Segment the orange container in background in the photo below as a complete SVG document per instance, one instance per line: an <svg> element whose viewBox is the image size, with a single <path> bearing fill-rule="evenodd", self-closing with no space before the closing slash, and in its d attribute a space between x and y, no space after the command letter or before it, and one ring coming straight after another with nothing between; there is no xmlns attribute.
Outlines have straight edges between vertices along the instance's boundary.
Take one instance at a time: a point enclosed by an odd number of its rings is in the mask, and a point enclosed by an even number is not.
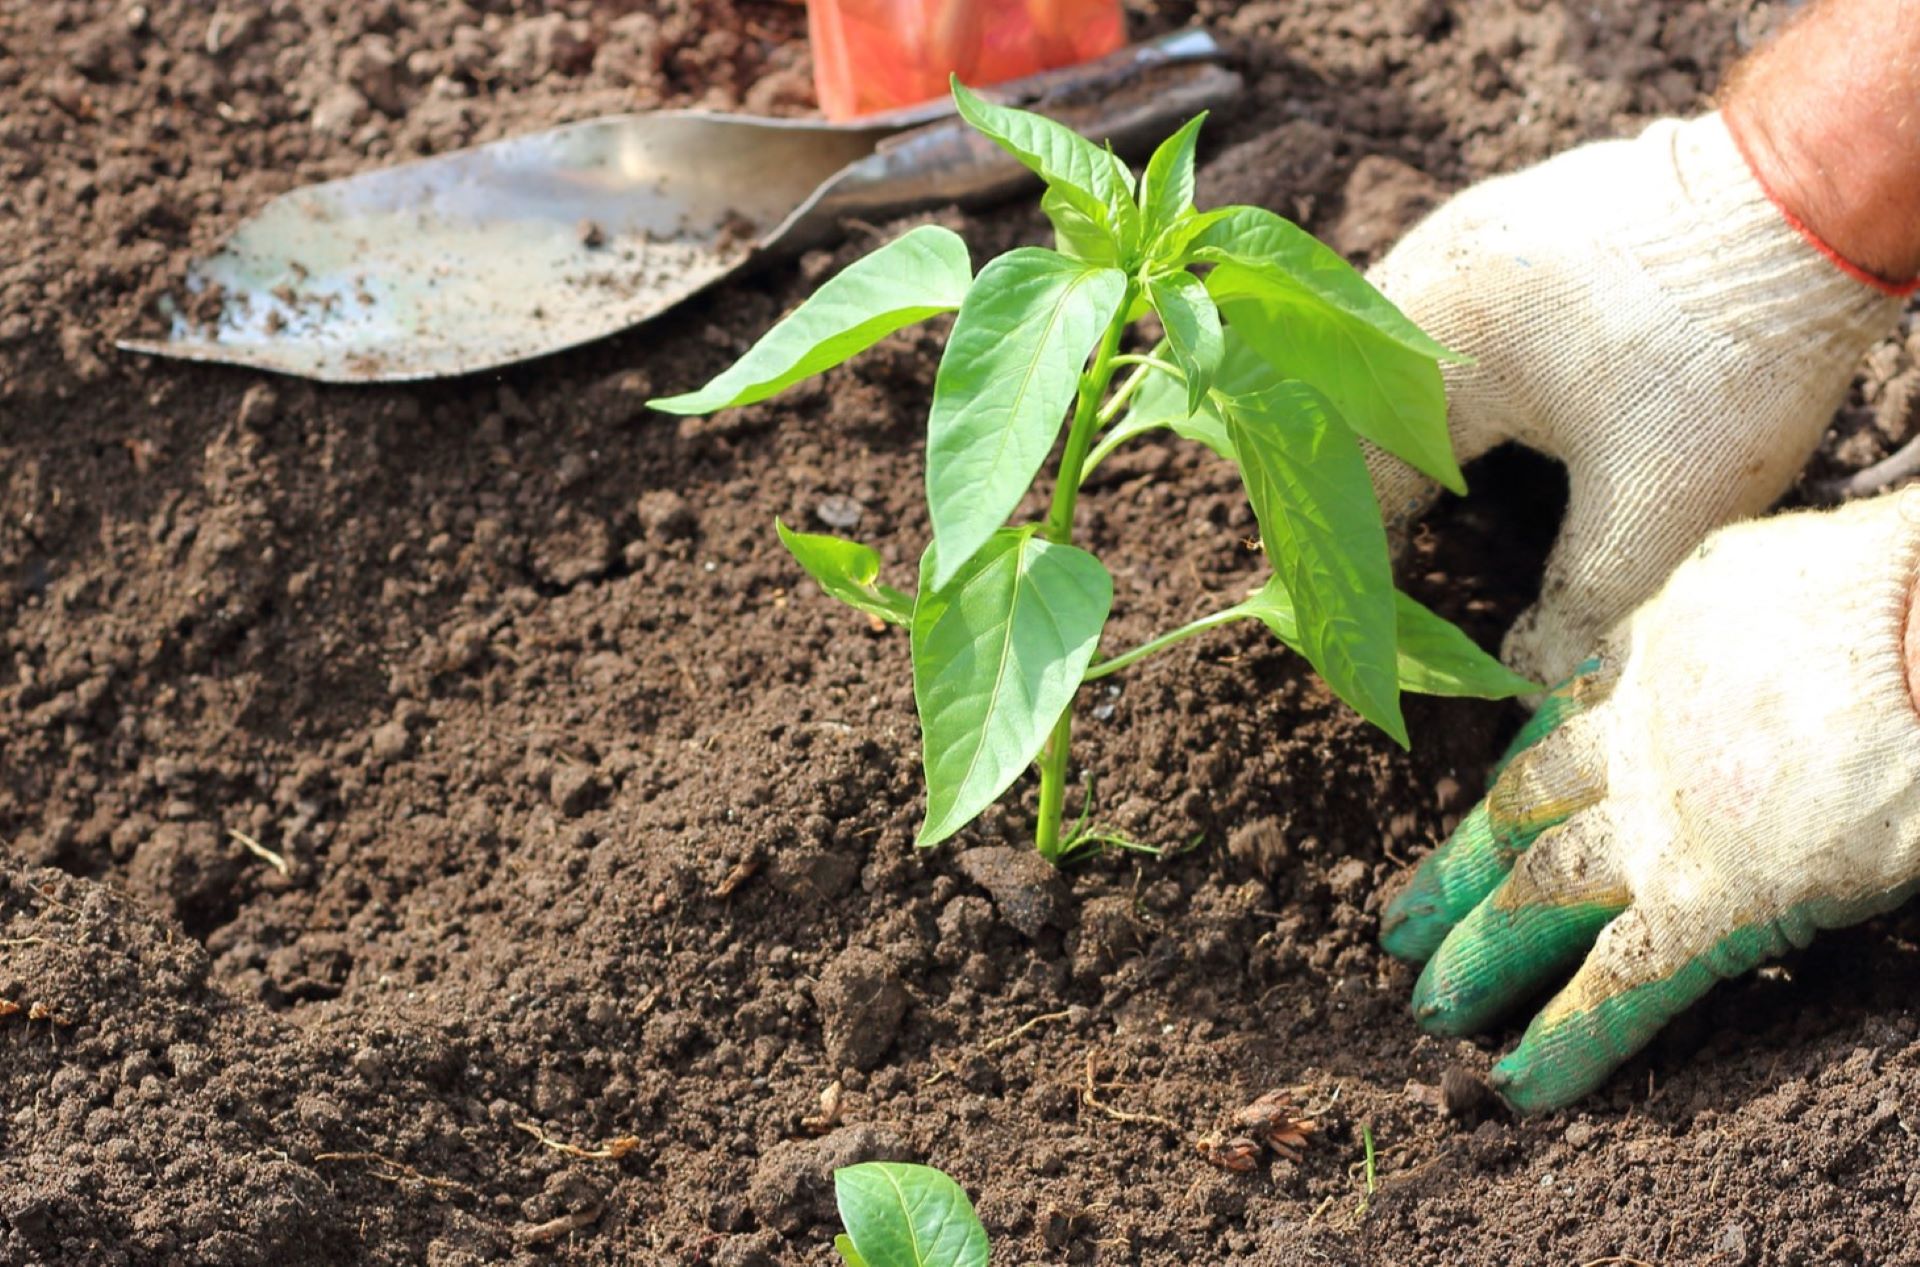
<svg viewBox="0 0 1920 1267"><path fill-rule="evenodd" d="M810 36L818 100L828 119L843 120L945 95L950 73L971 86L999 82L1092 59L1114 51L1126 41L1120 0L808 0Z"/></svg>

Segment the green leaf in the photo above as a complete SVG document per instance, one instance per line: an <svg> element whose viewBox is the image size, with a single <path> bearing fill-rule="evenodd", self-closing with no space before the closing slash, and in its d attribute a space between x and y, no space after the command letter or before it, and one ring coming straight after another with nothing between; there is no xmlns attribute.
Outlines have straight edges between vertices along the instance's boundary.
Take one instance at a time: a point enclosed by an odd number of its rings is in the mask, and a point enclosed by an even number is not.
<svg viewBox="0 0 1920 1267"><path fill-rule="evenodd" d="M1112 578L1093 556L1072 546L1050 544L1028 528L1000 530L945 587L930 585L931 549L922 566L922 586L913 620L911 640L915 695L922 729L929 810L915 843L930 847L963 827L1003 793L1038 755L1059 715L1067 708L1096 649L1111 604Z"/></svg>
<svg viewBox="0 0 1920 1267"><path fill-rule="evenodd" d="M860 1256L849 1237L844 1234L840 1234L835 1237L833 1244L834 1249L840 1256L846 1267L869 1267L865 1259Z"/></svg>
<svg viewBox="0 0 1920 1267"><path fill-rule="evenodd" d="M1149 160L1140 183L1139 204L1145 220L1144 232L1150 238L1173 225L1192 208L1197 134L1207 118L1207 112L1202 111L1159 145Z"/></svg>
<svg viewBox="0 0 1920 1267"><path fill-rule="evenodd" d="M1223 338L1218 311L1205 285L1193 275L1183 271L1148 279L1148 296L1165 329L1167 344L1185 377L1188 413L1197 412L1213 384L1223 356Z"/></svg>
<svg viewBox="0 0 1920 1267"><path fill-rule="evenodd" d="M936 549L933 588L942 588L1005 521L1027 492L1056 439L1067 407L1074 401L1082 368L1120 305L1126 290L1126 275L1109 268L1094 268L1051 251L1028 247L1004 254L984 267L961 307L936 376L927 450L927 488Z"/></svg>
<svg viewBox="0 0 1920 1267"><path fill-rule="evenodd" d="M1220 263L1238 263L1273 276L1274 281L1371 326L1396 343L1439 361L1468 361L1424 333L1341 256L1300 227L1264 208L1244 206L1216 209L1207 227L1194 239L1191 248L1195 260Z"/></svg>
<svg viewBox="0 0 1920 1267"><path fill-rule="evenodd" d="M1226 409L1226 421L1270 563L1299 615L1298 648L1338 695L1406 747L1408 739L1398 700L1394 591L1385 530L1359 445L1326 397L1306 383L1286 382L1256 395L1233 399Z"/></svg>
<svg viewBox="0 0 1920 1267"><path fill-rule="evenodd" d="M881 562L878 553L864 545L831 536L793 532L776 518L776 530L780 539L796 560L829 595L857 609L898 625L911 626L915 599L897 590L877 583Z"/></svg>
<svg viewBox="0 0 1920 1267"><path fill-rule="evenodd" d="M1042 194L1041 207L1055 229L1056 249L1062 254L1097 265L1113 265L1119 262L1119 245L1111 231L1087 215L1057 189L1049 188Z"/></svg>
<svg viewBox="0 0 1920 1267"><path fill-rule="evenodd" d="M1405 594L1396 592L1396 617L1399 679L1403 688L1425 694L1496 699L1541 692L1546 688L1512 671L1472 641L1462 630Z"/></svg>
<svg viewBox="0 0 1920 1267"><path fill-rule="evenodd" d="M1146 378L1131 400L1127 413L1102 436L1087 464L1089 471L1121 444L1157 428L1170 428L1183 437L1203 444L1230 461L1237 460L1223 420L1210 402L1203 403L1199 410L1188 412L1186 386L1174 376L1148 368Z"/></svg>
<svg viewBox="0 0 1920 1267"><path fill-rule="evenodd" d="M1134 395L1125 414L1102 436L1087 465L1088 472L1120 445L1155 428L1166 427L1187 439L1201 443L1229 461L1238 461L1224 421L1211 399L1203 402L1197 410L1189 411L1185 387L1173 376L1151 370ZM1223 353L1214 384L1217 394L1227 397L1251 395L1280 383L1278 373L1242 340L1232 326L1223 330ZM1164 345L1155 349L1156 357L1166 354Z"/></svg>
<svg viewBox="0 0 1920 1267"><path fill-rule="evenodd" d="M1195 241L1214 225L1230 217L1237 208L1220 208L1206 211L1192 210L1177 218L1169 225L1163 227L1151 243L1150 262L1156 266L1168 268L1183 268L1195 261L1190 253Z"/></svg>
<svg viewBox="0 0 1920 1267"><path fill-rule="evenodd" d="M843 362L898 329L961 306L971 281L971 267L965 241L947 228L930 225L918 227L849 265L768 331L740 360L697 391L648 401L650 408L674 414L697 414L761 401L801 380Z"/></svg>
<svg viewBox="0 0 1920 1267"><path fill-rule="evenodd" d="M950 82L958 113L972 126L1001 146L1089 217L1113 230L1123 241L1138 230L1138 211L1133 202L1133 178L1124 164L1108 150L1054 120L1026 111L989 102L969 90L955 75Z"/></svg>
<svg viewBox="0 0 1920 1267"><path fill-rule="evenodd" d="M1329 396L1351 428L1458 493L1466 487L1452 449L1444 388L1439 367L1431 357L1394 342L1372 326L1323 303L1266 271L1235 264L1220 264L1208 275L1207 287L1239 338L1259 352L1280 376L1308 381Z"/></svg>
<svg viewBox="0 0 1920 1267"><path fill-rule="evenodd" d="M1463 632L1402 592L1395 593L1397 675L1401 689L1425 694L1496 699L1540 691L1542 687L1517 675L1471 641ZM1298 650L1300 646L1297 618L1292 601L1278 577L1270 577L1262 588L1231 611L1262 621L1279 641Z"/></svg>
<svg viewBox="0 0 1920 1267"><path fill-rule="evenodd" d="M836 1239L836 1249L845 1241L856 1256L847 1260L855 1267L987 1267L990 1251L989 1240L964 1190L939 1170L927 1166L885 1162L866 1162L834 1171L837 1206L848 1235Z"/></svg>
<svg viewBox="0 0 1920 1267"><path fill-rule="evenodd" d="M1227 207L1193 238L1188 253L1194 261L1218 264L1206 281L1224 316L1285 375L1313 383L1329 396L1354 430L1458 493L1465 489L1447 430L1444 389L1436 361L1465 361L1423 332L1335 252L1292 223L1262 208Z"/></svg>

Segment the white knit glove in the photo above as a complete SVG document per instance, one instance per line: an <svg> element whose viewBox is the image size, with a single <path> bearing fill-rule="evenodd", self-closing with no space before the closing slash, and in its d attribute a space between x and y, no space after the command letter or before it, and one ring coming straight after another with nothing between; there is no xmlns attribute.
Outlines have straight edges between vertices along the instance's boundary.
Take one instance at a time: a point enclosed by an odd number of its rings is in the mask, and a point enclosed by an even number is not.
<svg viewBox="0 0 1920 1267"><path fill-rule="evenodd" d="M1482 1028L1577 962L1574 978L1534 1019L1517 1050L1495 1066L1494 1083L1521 1110L1560 1106L1586 1093L1720 978L1737 975L1828 928L1851 924L1900 904L1920 886L1920 718L1908 686L1902 645L1920 563L1920 487L1828 512L1801 513L1725 528L1708 539L1656 596L1616 629L1598 658L1546 700L1491 792L1385 910L1382 941L1391 954L1428 961L1414 994L1415 1010L1425 1028L1454 1035Z"/></svg>
<svg viewBox="0 0 1920 1267"><path fill-rule="evenodd" d="M1690 122L1657 122L1635 140L1587 144L1530 169L1470 187L1419 225L1369 273L1370 280L1434 337L1478 362L1445 369L1454 444L1463 462L1511 439L1566 463L1572 498L1537 604L1517 621L1503 649L1509 664L1538 681L1557 682L1715 526L1769 507L1806 463L1848 386L1856 362L1898 319L1896 298L1847 274L1805 239L1767 198L1716 113ZM1376 453L1372 469L1390 525L1403 529L1432 501L1434 485L1396 459Z"/></svg>

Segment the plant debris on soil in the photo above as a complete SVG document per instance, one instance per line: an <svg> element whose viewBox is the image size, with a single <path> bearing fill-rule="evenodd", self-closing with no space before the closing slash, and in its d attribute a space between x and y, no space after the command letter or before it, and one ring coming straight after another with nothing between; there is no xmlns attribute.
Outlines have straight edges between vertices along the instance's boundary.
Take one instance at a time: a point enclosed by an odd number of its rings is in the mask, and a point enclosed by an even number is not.
<svg viewBox="0 0 1920 1267"><path fill-rule="evenodd" d="M1470 807L1518 709L1463 701L1411 701L1412 754L1365 727L1260 630L1225 629L1095 688L1076 755L1102 822L1168 855L1110 854L1061 876L1034 862L1018 797L937 852L910 847L922 799L904 647L818 595L772 541L771 522L858 529L904 577L924 541L920 447L939 329L913 330L775 402L699 420L651 415L641 402L718 370L825 274L906 225L850 225L846 244L714 292L640 331L500 375L352 390L117 354L112 338L155 328L153 300L242 216L294 185L597 113L684 104L790 113L811 108L802 8L775 0L668 0L660 4L299 0L237 6L47 0L0 13L0 913L0 1262L12 1264L827 1263L834 1166L887 1158L939 1165L974 1194L1000 1263L1920 1263L1920 914L1900 911L1722 988L1577 1109L1523 1122L1470 1092L1516 1026L1477 1044L1423 1037L1406 1008L1412 975L1375 946L1380 889ZM1230 44L1251 94L1205 141L1201 203L1261 202L1369 260L1451 189L1662 114L1703 109L1721 73L1789 7L1732 0L1294 0L1134 4L1137 37L1199 21ZM1089 487L1083 522L1116 577L1116 647L1235 599L1260 572L1247 503L1225 465L1170 437L1116 455ZM1439 508L1408 565L1413 591L1490 645L1528 599L1562 495L1547 464L1500 458L1468 476L1497 494ZM1897 339L1877 349L1808 478L1828 481L1885 457L1911 430L1916 349ZM1289 1087L1313 1132L1244 1171L1212 1164L1196 1145L1271 1087ZM984 254L1043 237L1037 212L934 213ZM1354 1187L1367 1123L1378 1190Z"/></svg>

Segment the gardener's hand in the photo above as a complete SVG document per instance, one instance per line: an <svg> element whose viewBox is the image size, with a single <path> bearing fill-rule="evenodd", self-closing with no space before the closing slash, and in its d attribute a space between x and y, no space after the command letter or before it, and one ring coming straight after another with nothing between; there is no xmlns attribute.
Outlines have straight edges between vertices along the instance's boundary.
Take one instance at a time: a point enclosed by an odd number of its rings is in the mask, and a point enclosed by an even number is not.
<svg viewBox="0 0 1920 1267"><path fill-rule="evenodd" d="M1462 462L1511 439L1565 462L1571 484L1570 506L1537 604L1518 620L1503 649L1511 665L1539 681L1558 681L1712 529L1762 511L1782 493L1815 448L1865 349L1895 326L1899 304L1890 294L1829 260L1770 202L1717 113L1689 122L1661 121L1635 140L1589 144L1522 172L1473 186L1440 208L1375 267L1369 278L1425 329L1478 363L1447 368L1451 427ZM1402 529L1429 505L1434 487L1405 464L1377 454L1374 477L1390 524Z"/></svg>
<svg viewBox="0 0 1920 1267"><path fill-rule="evenodd" d="M1523 1112L1561 1106L1588 1092L1716 981L1808 941L1817 929L1845 926L1894 907L1920 887L1920 721L1912 688L1920 683L1920 620L1908 622L1920 560L1920 487L1828 513L1803 513L1729 527L1710 537L1657 594L1610 635L1601 654L1548 697L1490 792L1385 910L1381 942L1396 957L1428 961L1414 993L1415 1014L1429 1031L1455 1035L1483 1029L1577 963L1572 981L1537 1014L1517 1049L1494 1067L1494 1085Z"/></svg>

